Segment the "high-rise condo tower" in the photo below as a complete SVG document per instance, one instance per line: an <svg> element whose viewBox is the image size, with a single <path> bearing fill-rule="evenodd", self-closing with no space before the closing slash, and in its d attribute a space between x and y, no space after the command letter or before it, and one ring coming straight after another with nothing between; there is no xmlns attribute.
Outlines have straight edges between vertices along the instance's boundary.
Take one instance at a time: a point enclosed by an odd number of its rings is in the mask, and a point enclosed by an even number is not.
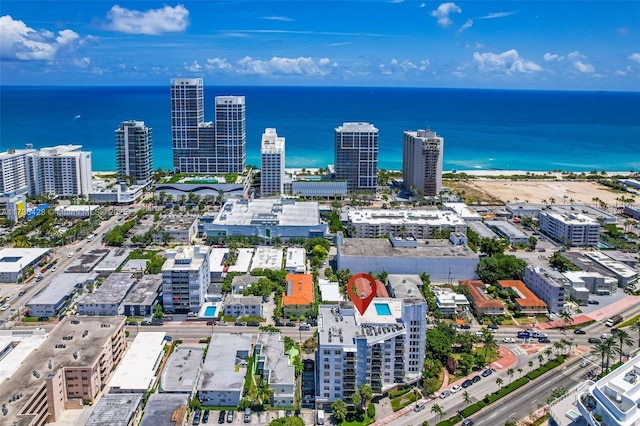
<svg viewBox="0 0 640 426"><path fill-rule="evenodd" d="M435 196L439 194L442 188L442 177L443 157L444 139L429 129L425 130L411 131L404 131L403 160L403 169L402 167L404 185L406 189L417 190L425 196Z"/></svg>
<svg viewBox="0 0 640 426"><path fill-rule="evenodd" d="M116 146L117 172L119 180L125 180L130 177L134 185L146 185L151 181L152 173L152 129L145 126L143 121L130 120L121 122L119 128L115 130Z"/></svg>
<svg viewBox="0 0 640 426"><path fill-rule="evenodd" d="M262 136L261 155L261 196L276 195L280 195L284 192L283 180L285 169L285 138L277 135L276 129L272 128L267 128Z"/></svg>
<svg viewBox="0 0 640 426"><path fill-rule="evenodd" d="M377 184L378 138L378 129L371 124L359 122L347 122L335 129L335 169L336 179L347 181L347 191L356 191L360 190L375 191Z"/></svg>

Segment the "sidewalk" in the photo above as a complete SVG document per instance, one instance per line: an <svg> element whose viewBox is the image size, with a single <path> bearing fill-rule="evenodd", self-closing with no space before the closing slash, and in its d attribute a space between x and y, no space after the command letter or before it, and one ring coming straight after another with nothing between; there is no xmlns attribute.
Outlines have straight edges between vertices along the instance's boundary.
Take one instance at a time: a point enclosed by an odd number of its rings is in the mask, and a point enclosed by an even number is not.
<svg viewBox="0 0 640 426"><path fill-rule="evenodd" d="M624 310L640 302L640 296L629 295L624 298L616 302L588 314L581 314L573 318L573 323L568 325L579 325L594 320L599 321L603 321L619 312ZM537 324L537 328L544 329L558 328L566 324L563 320L556 320Z"/></svg>

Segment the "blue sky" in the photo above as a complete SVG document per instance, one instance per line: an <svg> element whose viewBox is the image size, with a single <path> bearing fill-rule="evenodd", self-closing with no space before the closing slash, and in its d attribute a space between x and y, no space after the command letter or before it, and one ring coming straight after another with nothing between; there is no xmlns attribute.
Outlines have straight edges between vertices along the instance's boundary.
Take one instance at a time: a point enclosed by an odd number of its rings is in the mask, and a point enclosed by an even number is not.
<svg viewBox="0 0 640 426"><path fill-rule="evenodd" d="M640 91L640 1L465 1L445 2L400 0L382 1L99 1L55 1L3 0L0 4L0 85L167 85L170 77L204 77L206 85L306 85L375 86Z"/></svg>

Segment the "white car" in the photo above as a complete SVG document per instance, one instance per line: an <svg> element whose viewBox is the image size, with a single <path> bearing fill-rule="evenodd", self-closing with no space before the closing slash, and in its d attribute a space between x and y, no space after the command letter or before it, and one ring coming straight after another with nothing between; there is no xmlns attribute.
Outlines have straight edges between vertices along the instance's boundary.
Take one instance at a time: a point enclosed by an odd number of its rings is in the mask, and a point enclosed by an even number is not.
<svg viewBox="0 0 640 426"><path fill-rule="evenodd" d="M454 385L456 386L453 386L450 390L452 394L457 392L461 390L461 387L458 385Z"/></svg>
<svg viewBox="0 0 640 426"><path fill-rule="evenodd" d="M6 303L0 307L1 312L2 311L5 311L10 308L11 305L8 303Z"/></svg>
<svg viewBox="0 0 640 426"><path fill-rule="evenodd" d="M584 360L580 363L580 367L582 367L583 368L588 366L589 365L589 361Z"/></svg>
<svg viewBox="0 0 640 426"><path fill-rule="evenodd" d="M73 253L68 253L68 256L66 257L71 258L73 257Z"/></svg>
<svg viewBox="0 0 640 426"><path fill-rule="evenodd" d="M506 337L502 339L503 343L515 343L515 340L512 338Z"/></svg>
<svg viewBox="0 0 640 426"><path fill-rule="evenodd" d="M52 267L51 271L53 272L57 271L57 266L53 266L55 267Z"/></svg>
<svg viewBox="0 0 640 426"><path fill-rule="evenodd" d="M602 338L600 339L608 339L612 337L612 334L606 333L602 333L600 337Z"/></svg>

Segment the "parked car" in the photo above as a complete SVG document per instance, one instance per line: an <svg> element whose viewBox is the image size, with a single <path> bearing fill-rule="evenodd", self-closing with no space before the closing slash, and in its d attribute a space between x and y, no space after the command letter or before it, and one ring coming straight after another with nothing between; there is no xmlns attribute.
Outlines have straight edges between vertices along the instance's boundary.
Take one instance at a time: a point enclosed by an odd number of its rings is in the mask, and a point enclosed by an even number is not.
<svg viewBox="0 0 640 426"><path fill-rule="evenodd" d="M165 334L164 339L165 341L170 342L173 340L172 336L166 335Z"/></svg>
<svg viewBox="0 0 640 426"><path fill-rule="evenodd" d="M228 326L228 324L226 322L222 321L219 322L218 321L216 325L221 326Z"/></svg>
<svg viewBox="0 0 640 426"><path fill-rule="evenodd" d="M202 423L208 423L209 417L209 411L207 410L206 409L203 413L202 419Z"/></svg>
<svg viewBox="0 0 640 426"><path fill-rule="evenodd" d="M574 330L574 334L586 334L586 331L582 329L578 328Z"/></svg>
<svg viewBox="0 0 640 426"><path fill-rule="evenodd" d="M483 376L481 377L487 377L493 373L493 370L491 369L486 369L486 371L485 369L481 375Z"/></svg>
<svg viewBox="0 0 640 426"><path fill-rule="evenodd" d="M245 323L243 322L238 322L240 321L236 322L233 324L236 326L245 326Z"/></svg>
<svg viewBox="0 0 640 426"><path fill-rule="evenodd" d="M225 414L226 414L224 410L219 412L218 424L224 424L225 420Z"/></svg>
<svg viewBox="0 0 640 426"><path fill-rule="evenodd" d="M426 405L423 403L417 403L414 408L414 411L417 412L421 411L426 408Z"/></svg>
<svg viewBox="0 0 640 426"><path fill-rule="evenodd" d="M246 408L244 414L243 422L246 423L250 423L251 421L251 410L250 408Z"/></svg>
<svg viewBox="0 0 640 426"><path fill-rule="evenodd" d="M227 423L232 423L234 421L234 417L235 413L233 410L229 410L227 413L227 417L226 419Z"/></svg>
<svg viewBox="0 0 640 426"><path fill-rule="evenodd" d="M598 305L601 303L597 300L590 300L592 299L588 300L588 304Z"/></svg>
<svg viewBox="0 0 640 426"><path fill-rule="evenodd" d="M457 385L455 385L450 389L451 393L456 393L461 390L461 386Z"/></svg>
<svg viewBox="0 0 640 426"><path fill-rule="evenodd" d="M296 327L296 324L292 322L288 322L284 325L287 327Z"/></svg>
<svg viewBox="0 0 640 426"><path fill-rule="evenodd" d="M468 418L469 419L465 419L462 423L461 426L471 426L475 423L474 422L472 419Z"/></svg>
<svg viewBox="0 0 640 426"><path fill-rule="evenodd" d="M473 383L473 381L469 379L467 380L465 380L462 384L462 388L466 388L472 385Z"/></svg>
<svg viewBox="0 0 640 426"><path fill-rule="evenodd" d="M515 343L515 339L506 337L502 339L503 341L503 343Z"/></svg>
<svg viewBox="0 0 640 426"><path fill-rule="evenodd" d="M588 341L588 343L597 344L601 343L601 339L595 338L589 338Z"/></svg>
<svg viewBox="0 0 640 426"><path fill-rule="evenodd" d="M539 343L549 343L551 342L549 338L547 337L539 337L538 340Z"/></svg>
<svg viewBox="0 0 640 426"><path fill-rule="evenodd" d="M285 326L285 323L281 321L276 321L275 324L276 327L281 327Z"/></svg>
<svg viewBox="0 0 640 426"><path fill-rule="evenodd" d="M476 383L480 381L481 379L482 378L478 375L475 376L471 379L473 383Z"/></svg>
<svg viewBox="0 0 640 426"><path fill-rule="evenodd" d="M449 390L445 390L440 394L440 398L443 399L451 395L451 392Z"/></svg>
<svg viewBox="0 0 640 426"><path fill-rule="evenodd" d="M206 325L214 325L217 323L214 321L207 321Z"/></svg>
<svg viewBox="0 0 640 426"><path fill-rule="evenodd" d="M463 324L459 326L462 329L470 329L471 327L471 325L469 324Z"/></svg>
<svg viewBox="0 0 640 426"><path fill-rule="evenodd" d="M608 339L612 337L613 337L613 335L609 333L602 333L600 336L601 339Z"/></svg>
<svg viewBox="0 0 640 426"><path fill-rule="evenodd" d="M254 327L259 327L260 325L261 324L257 321L249 321L248 323L247 321L247 326Z"/></svg>
<svg viewBox="0 0 640 426"><path fill-rule="evenodd" d="M138 322L134 321L129 321L124 325L133 326L137 326L138 324Z"/></svg>
<svg viewBox="0 0 640 426"><path fill-rule="evenodd" d="M495 324L492 323L487 326L488 329L499 329L499 325Z"/></svg>

